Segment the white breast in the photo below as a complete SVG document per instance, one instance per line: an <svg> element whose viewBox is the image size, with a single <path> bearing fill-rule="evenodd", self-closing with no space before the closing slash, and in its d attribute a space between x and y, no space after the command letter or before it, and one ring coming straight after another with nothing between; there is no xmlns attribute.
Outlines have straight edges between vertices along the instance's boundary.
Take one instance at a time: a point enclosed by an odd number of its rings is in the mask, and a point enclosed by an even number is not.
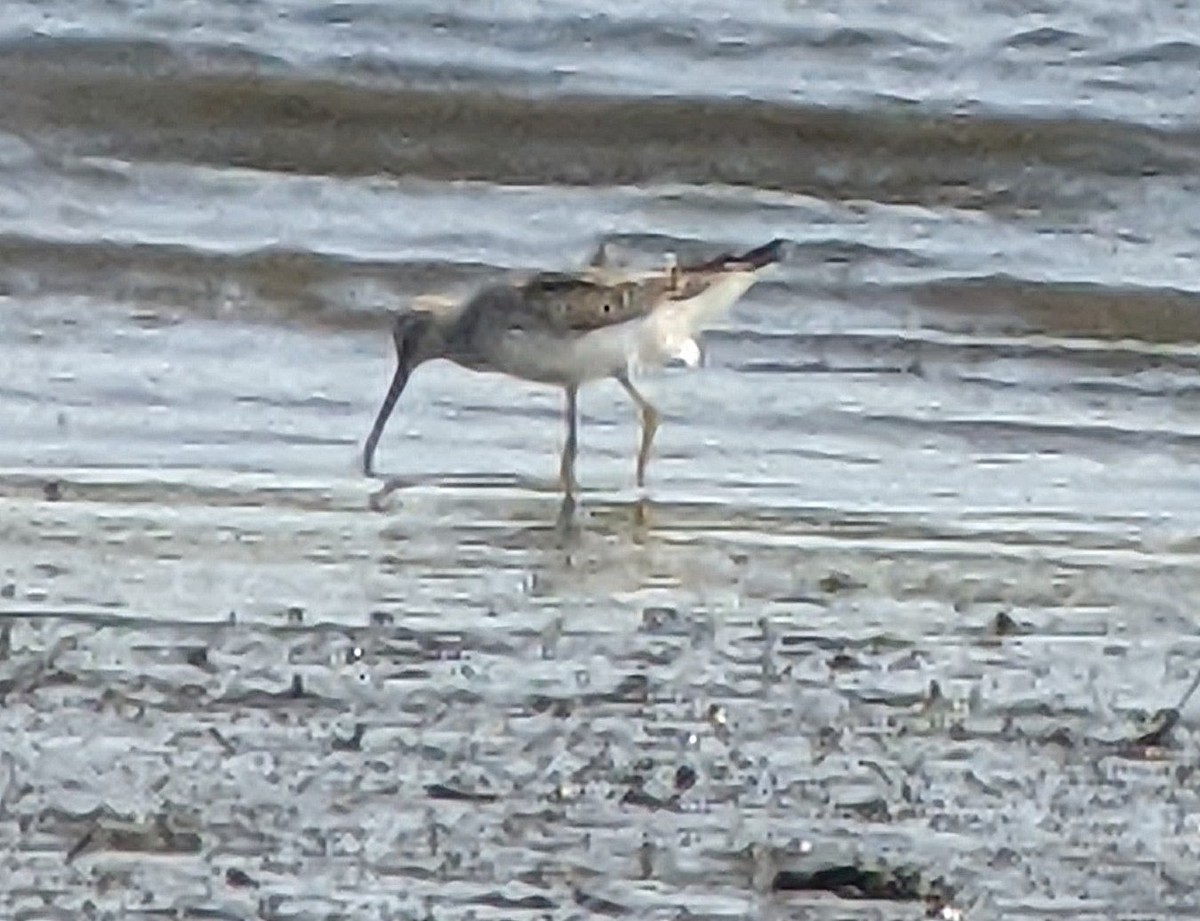
<svg viewBox="0 0 1200 921"><path fill-rule="evenodd" d="M491 363L494 369L530 380L560 385L577 384L609 377L627 368L637 353L643 318L591 331L579 336L565 337L547 332L516 330L509 332L493 352Z"/></svg>

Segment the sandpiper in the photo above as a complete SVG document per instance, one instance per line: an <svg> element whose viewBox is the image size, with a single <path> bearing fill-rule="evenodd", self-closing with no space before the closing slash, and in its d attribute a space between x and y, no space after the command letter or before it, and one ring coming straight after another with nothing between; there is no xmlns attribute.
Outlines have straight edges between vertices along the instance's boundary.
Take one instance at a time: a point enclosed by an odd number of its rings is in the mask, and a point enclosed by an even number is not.
<svg viewBox="0 0 1200 921"><path fill-rule="evenodd" d="M424 361L442 357L471 370L503 373L522 379L561 386L565 390L566 440L560 463L560 478L567 496L573 496L577 488L574 471L577 448L577 397L581 384L609 377L619 382L637 406L641 419L641 438L636 467L637 485L643 488L652 442L659 424L659 413L631 383L631 370L677 359L694 368L701 357L696 335L731 307L756 282L762 269L781 260L784 241L778 239L736 256L727 254L694 265L680 266L672 259L664 270L628 272L594 264L577 273L541 272L521 282L488 285L461 303L437 297L420 298L396 319L393 330L398 366L363 450L363 472L372 476L374 452L384 427L413 370Z"/></svg>

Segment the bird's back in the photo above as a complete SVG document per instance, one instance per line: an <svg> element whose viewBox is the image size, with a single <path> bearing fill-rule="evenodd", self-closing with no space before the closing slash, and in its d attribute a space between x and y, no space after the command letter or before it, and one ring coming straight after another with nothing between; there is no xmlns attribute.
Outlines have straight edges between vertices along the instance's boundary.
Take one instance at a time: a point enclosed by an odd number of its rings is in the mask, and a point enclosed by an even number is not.
<svg viewBox="0 0 1200 921"><path fill-rule="evenodd" d="M632 365L655 365L678 357L692 364L699 354L694 337L733 305L755 282L758 269L778 259L776 243L739 257L723 256L699 266L626 274L593 267L576 273L541 272L518 283L488 284L459 306L445 333L445 357L477 370L496 370L526 379L559 384L577 383L618 374Z"/></svg>
<svg viewBox="0 0 1200 921"><path fill-rule="evenodd" d="M502 284L486 286L463 305L447 336L446 357L473 369L498 371L529 380L559 384L577 383L609 376L626 367L635 344L634 331L651 306L631 288L604 287L577 276L545 272L518 286Z"/></svg>

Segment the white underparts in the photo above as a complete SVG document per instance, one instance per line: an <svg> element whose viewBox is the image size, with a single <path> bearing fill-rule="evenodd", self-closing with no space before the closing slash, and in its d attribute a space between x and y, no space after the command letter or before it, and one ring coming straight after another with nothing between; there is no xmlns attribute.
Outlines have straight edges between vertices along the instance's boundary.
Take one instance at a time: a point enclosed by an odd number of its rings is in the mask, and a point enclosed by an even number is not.
<svg viewBox="0 0 1200 921"><path fill-rule="evenodd" d="M742 272L721 279L691 299L666 302L642 321L636 354L630 356L632 365L640 366L661 365L673 360L683 361L689 368L699 365L701 354L695 336L720 317L751 287L755 279L754 272Z"/></svg>

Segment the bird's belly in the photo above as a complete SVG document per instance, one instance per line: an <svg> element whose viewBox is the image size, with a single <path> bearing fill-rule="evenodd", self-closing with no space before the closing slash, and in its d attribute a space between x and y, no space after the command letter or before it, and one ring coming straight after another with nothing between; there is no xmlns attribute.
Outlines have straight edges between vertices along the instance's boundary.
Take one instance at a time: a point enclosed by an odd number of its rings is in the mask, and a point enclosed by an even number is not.
<svg viewBox="0 0 1200 921"><path fill-rule="evenodd" d="M633 321L566 337L522 331L509 333L490 357L492 369L528 380L565 386L610 377L627 369L637 350L637 332L641 321Z"/></svg>

